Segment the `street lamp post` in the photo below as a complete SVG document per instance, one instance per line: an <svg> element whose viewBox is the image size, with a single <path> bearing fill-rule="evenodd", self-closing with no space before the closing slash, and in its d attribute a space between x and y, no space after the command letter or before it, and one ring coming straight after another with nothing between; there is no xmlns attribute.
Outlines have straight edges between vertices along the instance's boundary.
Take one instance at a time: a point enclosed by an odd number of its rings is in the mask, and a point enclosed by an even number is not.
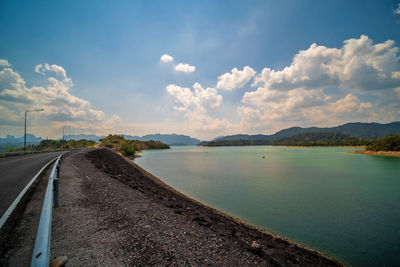
<svg viewBox="0 0 400 267"><path fill-rule="evenodd" d="M63 135L62 139L65 140L64 129L69 127L71 126L64 126L63 129Z"/></svg>
<svg viewBox="0 0 400 267"><path fill-rule="evenodd" d="M24 135L24 153L26 150L26 130L27 114L28 112L32 112L39 111L39 112L44 110L43 107L42 109L30 110L26 110L25 113L25 120Z"/></svg>

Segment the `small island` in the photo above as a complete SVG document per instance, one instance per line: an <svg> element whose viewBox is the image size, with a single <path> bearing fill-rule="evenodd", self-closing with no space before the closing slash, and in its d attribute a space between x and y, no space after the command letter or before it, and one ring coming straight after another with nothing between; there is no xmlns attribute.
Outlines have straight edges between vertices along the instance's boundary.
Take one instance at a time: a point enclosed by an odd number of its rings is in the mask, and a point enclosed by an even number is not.
<svg viewBox="0 0 400 267"><path fill-rule="evenodd" d="M113 149L119 152L124 156L129 157L137 157L136 153L143 150L158 149L169 149L170 146L160 141L156 141L150 140L151 141L130 140L126 140L123 136L110 134L107 137L100 139L100 146L101 146Z"/></svg>

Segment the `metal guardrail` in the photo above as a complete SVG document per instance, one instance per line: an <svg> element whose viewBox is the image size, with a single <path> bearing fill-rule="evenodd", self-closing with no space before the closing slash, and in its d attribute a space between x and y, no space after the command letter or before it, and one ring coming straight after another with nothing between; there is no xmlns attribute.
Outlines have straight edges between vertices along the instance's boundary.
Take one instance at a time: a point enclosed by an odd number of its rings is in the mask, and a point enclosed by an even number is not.
<svg viewBox="0 0 400 267"><path fill-rule="evenodd" d="M31 266L44 266L48 267L50 262L50 247L51 233L52 215L52 211L53 205L58 208L58 180L60 176L60 167L62 162L65 157L69 155L73 151L69 151L64 153L58 157L54 165L49 178L47 186L43 205L42 209L37 233L35 243L34 250L32 255Z"/></svg>

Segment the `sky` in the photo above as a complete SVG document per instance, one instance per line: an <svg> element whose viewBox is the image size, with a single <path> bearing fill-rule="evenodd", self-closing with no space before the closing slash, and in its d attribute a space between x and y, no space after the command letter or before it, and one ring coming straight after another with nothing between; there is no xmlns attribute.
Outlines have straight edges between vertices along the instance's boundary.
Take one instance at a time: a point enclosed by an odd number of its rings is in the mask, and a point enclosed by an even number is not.
<svg viewBox="0 0 400 267"><path fill-rule="evenodd" d="M27 132L45 138L61 138L63 127L66 134L94 134L101 135L121 133L134 135L178 133L208 141L217 136L241 133L254 134L271 134L281 129L295 126L306 127L313 126L326 127L352 122L374 122L385 123L400 120L400 67L399 56L400 34L400 1L379 1L309 0L289 1L247 0L239 1L205 0L191 1L15 1L1 0L0 6L0 138L7 135L22 136L24 131L24 115L27 110L44 109L27 113Z"/></svg>

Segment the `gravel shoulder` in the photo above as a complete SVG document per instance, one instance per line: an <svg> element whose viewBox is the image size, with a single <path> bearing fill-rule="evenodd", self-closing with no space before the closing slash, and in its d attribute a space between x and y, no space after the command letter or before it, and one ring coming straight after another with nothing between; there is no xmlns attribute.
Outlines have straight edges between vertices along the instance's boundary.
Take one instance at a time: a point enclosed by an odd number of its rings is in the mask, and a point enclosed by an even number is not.
<svg viewBox="0 0 400 267"><path fill-rule="evenodd" d="M191 199L176 191L133 163L114 152L107 149L99 149L88 152L82 152L69 156L62 164L60 186L60 207L53 211L53 219L51 257L68 256L68 266L113 266L148 265L285 265L342 265L338 262L328 258L315 251L306 248L267 232L258 229Z"/></svg>

